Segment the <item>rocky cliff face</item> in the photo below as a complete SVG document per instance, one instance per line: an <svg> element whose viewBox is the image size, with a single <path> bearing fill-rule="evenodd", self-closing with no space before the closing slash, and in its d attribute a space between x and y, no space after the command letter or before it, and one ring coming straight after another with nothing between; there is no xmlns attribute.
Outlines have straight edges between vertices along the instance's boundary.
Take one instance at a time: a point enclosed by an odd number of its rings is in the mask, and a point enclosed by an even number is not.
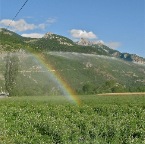
<svg viewBox="0 0 145 144"><path fill-rule="evenodd" d="M145 64L145 59L141 57L137 56L139 55L132 54L131 57L132 61L136 63Z"/></svg>
<svg viewBox="0 0 145 144"><path fill-rule="evenodd" d="M77 43L78 45L87 46L91 46L93 43L87 39L83 38L81 38Z"/></svg>
<svg viewBox="0 0 145 144"><path fill-rule="evenodd" d="M42 37L46 39L50 39L54 38L53 33L49 32L47 33Z"/></svg>
<svg viewBox="0 0 145 144"><path fill-rule="evenodd" d="M99 46L103 45L103 42L101 41L89 41L88 39L82 38L77 42L75 43L82 46L88 46L99 45Z"/></svg>
<svg viewBox="0 0 145 144"><path fill-rule="evenodd" d="M111 55L114 57L120 58L128 61L135 62L133 63L145 64L145 59L135 54L124 53L116 52L115 52Z"/></svg>

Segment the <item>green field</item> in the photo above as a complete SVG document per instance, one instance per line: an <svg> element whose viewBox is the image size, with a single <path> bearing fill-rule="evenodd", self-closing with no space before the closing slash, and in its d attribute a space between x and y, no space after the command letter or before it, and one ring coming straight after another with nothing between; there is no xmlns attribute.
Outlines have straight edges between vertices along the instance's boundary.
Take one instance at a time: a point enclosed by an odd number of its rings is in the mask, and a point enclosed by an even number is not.
<svg viewBox="0 0 145 144"><path fill-rule="evenodd" d="M96 95L79 96L81 103L79 106L68 102L68 100L61 96L46 97L22 97L0 98L0 144L56 144L60 143L65 144L125 144L145 144L145 94L142 95L135 95L125 96L127 95L119 96L100 96Z"/></svg>

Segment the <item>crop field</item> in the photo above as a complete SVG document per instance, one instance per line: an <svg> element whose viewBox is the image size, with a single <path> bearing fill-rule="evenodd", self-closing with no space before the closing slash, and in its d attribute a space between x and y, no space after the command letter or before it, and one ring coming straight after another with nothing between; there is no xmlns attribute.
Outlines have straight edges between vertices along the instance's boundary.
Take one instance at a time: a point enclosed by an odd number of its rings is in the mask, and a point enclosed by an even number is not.
<svg viewBox="0 0 145 144"><path fill-rule="evenodd" d="M110 144L145 144L145 94L139 95L135 95L122 95L124 96L116 95L105 95L107 96L94 95L78 96L81 101L81 105L76 105L69 102L65 97L61 96L41 96L22 97L0 98L0 144Z"/></svg>

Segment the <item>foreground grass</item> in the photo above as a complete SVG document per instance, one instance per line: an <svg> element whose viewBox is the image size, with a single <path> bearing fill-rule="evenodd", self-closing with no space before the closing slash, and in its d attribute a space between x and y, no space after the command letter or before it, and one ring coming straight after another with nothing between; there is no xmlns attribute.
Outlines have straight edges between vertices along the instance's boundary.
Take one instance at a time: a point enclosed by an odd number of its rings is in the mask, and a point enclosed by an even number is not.
<svg viewBox="0 0 145 144"><path fill-rule="evenodd" d="M0 110L0 144L53 144L59 143L66 144L92 144L109 144L107 143L116 144L144 144L145 142L145 95L121 96L79 96L81 102L80 106L73 104L67 101L64 97L60 96L46 97L17 97L4 99L0 99Z"/></svg>

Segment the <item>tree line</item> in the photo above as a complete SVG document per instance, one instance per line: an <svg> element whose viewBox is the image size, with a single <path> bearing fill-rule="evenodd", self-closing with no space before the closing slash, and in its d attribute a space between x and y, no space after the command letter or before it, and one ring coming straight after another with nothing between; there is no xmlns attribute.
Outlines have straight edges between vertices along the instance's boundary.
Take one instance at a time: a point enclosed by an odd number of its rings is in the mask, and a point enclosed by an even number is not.
<svg viewBox="0 0 145 144"><path fill-rule="evenodd" d="M77 90L78 94L86 94L84 95L103 93L116 93L131 92L145 92L145 86L131 87L133 86L127 87L113 80L108 80L110 81L107 81L102 85L98 87L97 87L93 84L88 83L84 84L80 90Z"/></svg>

